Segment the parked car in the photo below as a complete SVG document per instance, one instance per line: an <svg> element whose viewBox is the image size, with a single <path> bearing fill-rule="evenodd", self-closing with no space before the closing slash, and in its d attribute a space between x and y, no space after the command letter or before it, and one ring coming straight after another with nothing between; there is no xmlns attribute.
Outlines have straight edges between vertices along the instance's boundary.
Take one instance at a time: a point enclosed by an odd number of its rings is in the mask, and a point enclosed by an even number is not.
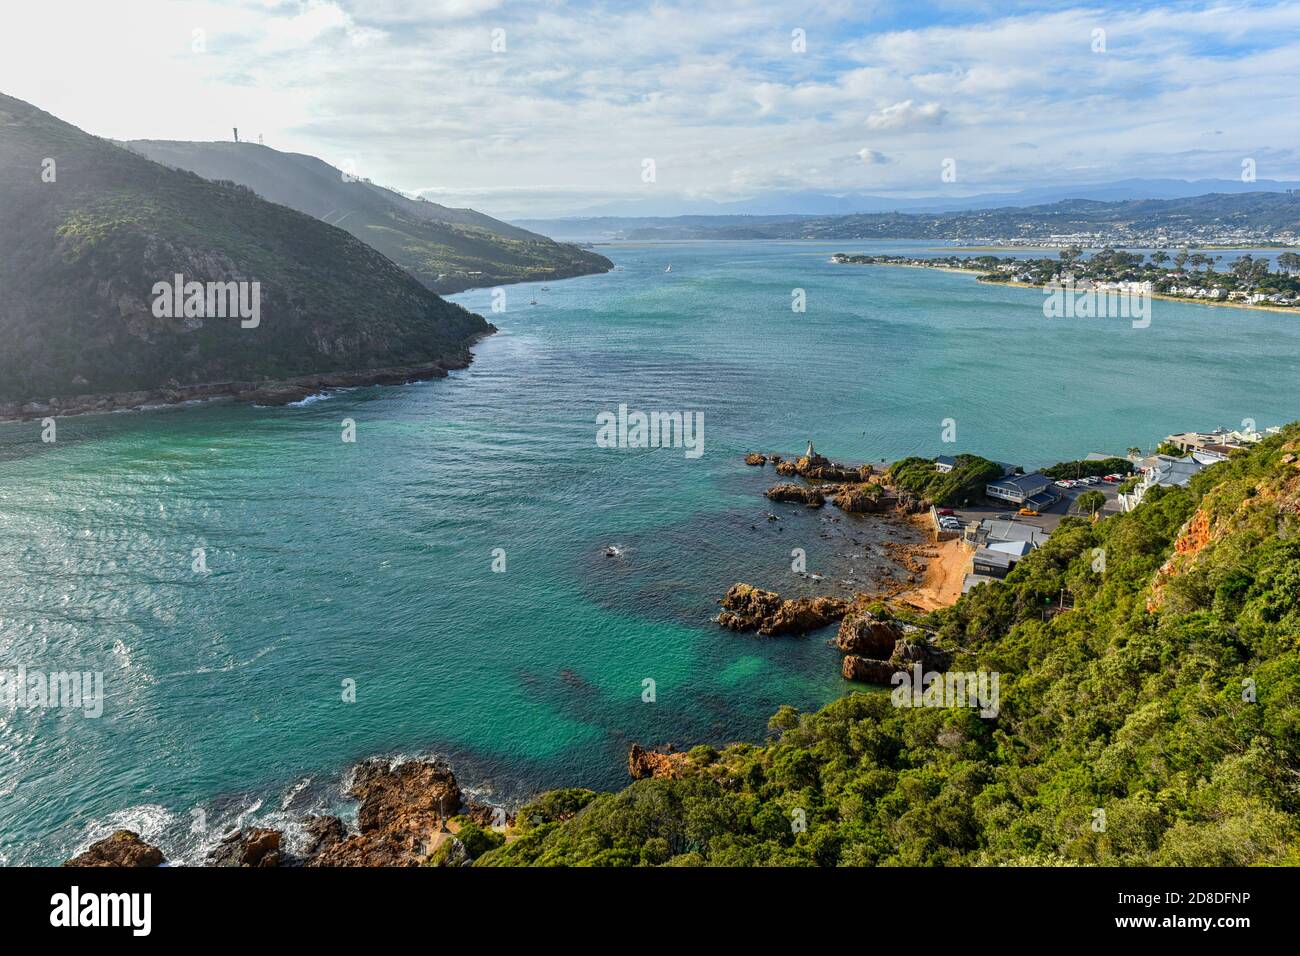
<svg viewBox="0 0 1300 956"><path fill-rule="evenodd" d="M1024 516L1029 516L1034 517L1039 516L1039 512L1035 509L1027 507L1022 507L1018 512L1019 515Z"/></svg>
<svg viewBox="0 0 1300 956"><path fill-rule="evenodd" d="M950 508L943 508L938 511L938 515L943 516L955 516L955 511Z"/></svg>
<svg viewBox="0 0 1300 956"><path fill-rule="evenodd" d="M1054 482L1055 485L1064 488L1068 488L1072 486L1072 483L1068 481L1063 479L1064 480L1058 480Z"/></svg>

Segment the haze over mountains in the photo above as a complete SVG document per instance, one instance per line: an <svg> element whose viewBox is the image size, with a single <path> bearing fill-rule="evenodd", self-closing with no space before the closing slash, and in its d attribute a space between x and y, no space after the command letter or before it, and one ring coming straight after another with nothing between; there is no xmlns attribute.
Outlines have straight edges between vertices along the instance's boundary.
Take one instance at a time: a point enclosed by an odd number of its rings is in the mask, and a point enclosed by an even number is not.
<svg viewBox="0 0 1300 956"><path fill-rule="evenodd" d="M492 328L483 318L437 297L406 271L353 236L292 209L266 201L248 189L172 169L85 132L21 100L0 93L0 277L0 403L221 383L275 381L303 375L412 366L463 366L468 360L468 344ZM178 275L186 282L259 283L260 322L246 328L239 318L158 314L154 285Z"/></svg>
<svg viewBox="0 0 1300 956"><path fill-rule="evenodd" d="M942 196L913 197L860 194L833 195L812 191L767 194L743 201L720 203L711 201L671 202L648 200L636 203L610 203L562 217L512 219L517 225L561 239L582 240L626 235L631 230L675 223L682 225L743 226L756 220L803 219L891 213L939 215L966 211L1036 207L1075 200L1102 202L1190 198L1214 194L1278 193L1300 188L1297 181L1208 179L1194 180L1132 178L1108 183L1040 187L1018 191L946 197Z"/></svg>
<svg viewBox="0 0 1300 956"><path fill-rule="evenodd" d="M613 266L604 256L514 226L469 209L454 209L421 199L416 200L347 173L312 156L282 152L254 143L136 140L123 145L152 160L211 179L234 182L247 187L265 199L293 208L350 232L408 270L432 291L447 294L478 286L564 278L606 271Z"/></svg>
<svg viewBox="0 0 1300 956"><path fill-rule="evenodd" d="M810 190L763 193L748 199L723 202L705 199L655 198L633 201L609 202L577 209L567 215L544 217L514 216L511 221L529 228L553 229L553 223L567 223L577 219L626 218L675 218L685 216L825 216L891 212L938 213L966 210L1041 205L1072 199L1083 199L1108 202L1131 200L1185 198L1213 193L1277 192L1300 187L1300 181L1220 179L1129 178L1122 180L1088 184L1050 185L1012 191L923 196L852 193L835 194Z"/></svg>
<svg viewBox="0 0 1300 956"><path fill-rule="evenodd" d="M1095 232L1166 232L1211 243L1216 236L1241 230L1293 236L1300 233L1300 190L1282 191L1219 192L1171 199L1149 198L1108 202L1089 199L1071 199L1031 206L1005 206L948 212L889 212L826 216L806 215L749 216L606 217L528 223L558 235L586 238L657 239L862 239L1037 240L1056 235Z"/></svg>

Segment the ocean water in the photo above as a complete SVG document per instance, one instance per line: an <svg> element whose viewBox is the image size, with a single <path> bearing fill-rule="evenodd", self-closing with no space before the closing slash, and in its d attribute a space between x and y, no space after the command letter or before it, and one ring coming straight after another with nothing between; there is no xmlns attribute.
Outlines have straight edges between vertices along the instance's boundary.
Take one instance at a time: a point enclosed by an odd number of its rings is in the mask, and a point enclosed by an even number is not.
<svg viewBox="0 0 1300 956"><path fill-rule="evenodd" d="M506 312L491 314L491 289L454 296L502 329L477 347L474 365L439 382L349 391L283 409L217 404L60 420L56 444L41 443L39 422L0 425L0 667L104 672L104 715L47 709L0 711L0 862L54 863L116 826L134 826L180 861L194 861L226 827L259 819L283 825L308 808L338 807L341 776L352 762L374 754L443 754L474 792L508 802L552 786L621 786L628 745L757 739L779 703L812 708L847 690L825 637L764 639L721 632L711 620L725 587L742 579L793 595L852 588L888 564L881 544L912 533L883 521L767 503L760 495L776 476L740 463L746 450L798 452L810 438L832 457L865 462L966 449L1029 466L1156 442L1168 432L1252 420L1262 427L1297 418L1300 319L1280 314L1157 301L1145 330L1118 319L1044 320L1040 291L979 285L971 276L899 268L832 266L830 252L927 250L923 243L632 243L603 247L619 272L506 289ZM704 455L693 460L680 449L598 448L596 414L618 408L704 413ZM803 547L817 583L791 573L791 549ZM956 420L957 445L941 443L944 420ZM356 443L340 441L344 418L356 421ZM196 548L205 549L208 574L191 569ZM805 290L806 312L791 311L795 289ZM344 681L355 681L355 703L342 700Z"/></svg>

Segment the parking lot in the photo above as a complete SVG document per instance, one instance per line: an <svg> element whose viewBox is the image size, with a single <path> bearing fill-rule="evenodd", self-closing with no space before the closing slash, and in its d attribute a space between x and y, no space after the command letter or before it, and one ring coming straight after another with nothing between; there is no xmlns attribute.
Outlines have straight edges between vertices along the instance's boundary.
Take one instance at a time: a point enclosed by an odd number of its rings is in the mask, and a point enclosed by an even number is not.
<svg viewBox="0 0 1300 956"><path fill-rule="evenodd" d="M986 519L1007 520L1021 522L1041 529L1050 534L1059 526L1061 520L1074 510L1074 503L1078 496L1089 490L1096 490L1105 494L1106 500L1102 514L1119 512L1118 489L1121 482L1107 482L1099 480L1095 485L1077 484L1071 488L1063 488L1053 485L1052 492L1061 496L1055 503L1035 517L1018 515L1018 507L1009 502L995 502L988 500L981 504L959 507L951 509L960 520L963 526Z"/></svg>

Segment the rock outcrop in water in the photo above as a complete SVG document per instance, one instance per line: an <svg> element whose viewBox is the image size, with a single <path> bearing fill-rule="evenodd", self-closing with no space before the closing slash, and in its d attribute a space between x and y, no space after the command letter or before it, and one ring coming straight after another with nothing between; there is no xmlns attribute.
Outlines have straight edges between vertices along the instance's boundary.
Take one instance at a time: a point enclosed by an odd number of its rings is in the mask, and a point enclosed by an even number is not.
<svg viewBox="0 0 1300 956"><path fill-rule="evenodd" d="M74 867L155 867L166 861L161 850L142 840L138 833L123 829L115 832L111 835L94 843L84 852L66 861L63 865Z"/></svg>
<svg viewBox="0 0 1300 956"><path fill-rule="evenodd" d="M904 635L903 627L893 620L880 617L870 612L850 613L841 620L835 643L841 653L880 659L886 659Z"/></svg>
<svg viewBox="0 0 1300 956"><path fill-rule="evenodd" d="M887 510L894 505L895 500L886 496L882 487L874 482L852 485L840 485L832 497L832 503L838 508L849 513L875 513Z"/></svg>
<svg viewBox="0 0 1300 956"><path fill-rule="evenodd" d="M687 754L674 752L669 748L662 752L647 750L634 743L630 748L628 762L629 775L635 780L650 778L676 778L680 777L688 759Z"/></svg>
<svg viewBox="0 0 1300 956"><path fill-rule="evenodd" d="M857 483L867 481L873 473L872 465L850 466L837 463L817 453L810 444L807 453L795 459L781 460L777 455L771 458L779 474L788 477L801 477L808 480Z"/></svg>
<svg viewBox="0 0 1300 956"><path fill-rule="evenodd" d="M849 607L846 601L828 597L802 598L784 601L776 592L761 590L743 582L732 586L720 603L724 609L716 621L726 629L742 632L755 631L766 636L790 634L801 635L826 626L842 617Z"/></svg>
<svg viewBox="0 0 1300 956"><path fill-rule="evenodd" d="M408 760L394 765L389 759L366 760L356 767L346 793L360 801L357 814L358 832L329 844L308 861L308 866L408 866L421 864L428 855L436 834L444 828L447 819L459 812L462 802L461 792L451 769L433 761Z"/></svg>
<svg viewBox="0 0 1300 956"><path fill-rule="evenodd" d="M235 831L227 835L209 855L208 860L209 865L223 867L276 867L281 865L281 849L282 833L277 830L259 827L254 827Z"/></svg>
<svg viewBox="0 0 1300 956"><path fill-rule="evenodd" d="M825 504L825 496L819 489L791 483L773 486L764 495L771 500L806 504L807 507L820 508Z"/></svg>
<svg viewBox="0 0 1300 956"><path fill-rule="evenodd" d="M300 865L326 867L416 866L426 864L436 843L449 837L447 822L458 814L484 829L511 822L513 814L464 799L452 770L435 760L411 759L397 762L384 758L373 758L355 766L345 793L358 800L357 831L351 832L338 816L316 814L303 819L304 844L289 848L281 830L254 826L227 833L207 857L207 866L256 868ZM143 841L135 831L119 830L63 864L69 866L124 867L158 866L165 861L161 850ZM670 762L686 759L683 755L650 755Z"/></svg>
<svg viewBox="0 0 1300 956"><path fill-rule="evenodd" d="M950 653L935 645L924 630L866 610L853 609L842 621L834 645L845 656L842 662L842 676L846 679L875 684L890 684L895 673L907 670L919 662L925 671L946 671L952 662Z"/></svg>

